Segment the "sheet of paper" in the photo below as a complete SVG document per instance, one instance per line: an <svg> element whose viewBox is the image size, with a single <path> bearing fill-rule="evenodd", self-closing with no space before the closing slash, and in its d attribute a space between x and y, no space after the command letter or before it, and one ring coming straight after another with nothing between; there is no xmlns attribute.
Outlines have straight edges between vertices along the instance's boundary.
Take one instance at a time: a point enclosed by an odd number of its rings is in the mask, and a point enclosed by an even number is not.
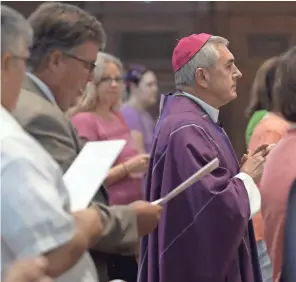
<svg viewBox="0 0 296 282"><path fill-rule="evenodd" d="M71 210L76 211L87 207L101 186L107 175L109 170L126 144L125 140L113 140L111 141L99 141L86 143L82 150L70 167L63 176L64 181L69 192L71 204Z"/></svg>
<svg viewBox="0 0 296 282"><path fill-rule="evenodd" d="M219 166L219 160L216 158L210 162L199 170L186 180L173 190L164 197L152 202L152 204L163 205L167 203L175 197L184 191L196 182L206 175L210 173L214 170Z"/></svg>

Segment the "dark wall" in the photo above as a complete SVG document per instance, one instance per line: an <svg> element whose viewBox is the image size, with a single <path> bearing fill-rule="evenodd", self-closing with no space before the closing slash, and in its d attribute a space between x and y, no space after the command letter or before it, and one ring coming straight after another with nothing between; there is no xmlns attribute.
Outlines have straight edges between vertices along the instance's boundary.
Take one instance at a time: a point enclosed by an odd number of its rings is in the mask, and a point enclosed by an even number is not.
<svg viewBox="0 0 296 282"><path fill-rule="evenodd" d="M221 111L222 121L234 145L236 152L241 156L245 150L244 139L244 133L247 121L244 117L244 111L249 99L248 94L252 80L259 65L267 58L279 54L296 43L296 2L213 2L207 1L201 2L197 1L191 2L152 2L146 1L118 2L86 2L71 2L87 10L98 17L102 21L108 35L107 51L119 56L127 64L133 62L142 63L154 70L158 76L161 92L174 90L171 62L171 54L178 38L194 33L206 32L225 37L230 40L230 48L236 58L236 64L244 75L238 86L238 99L225 107ZM27 15L40 3L37 2L4 2ZM156 115L158 110L156 108L151 111Z"/></svg>
<svg viewBox="0 0 296 282"><path fill-rule="evenodd" d="M17 10L23 14L25 16L29 16L31 12L33 12L37 7L39 5L45 1L6 1L1 3L2 5L6 5L11 7ZM65 3L73 4L78 6L82 8L84 7L84 2L82 1L62 1Z"/></svg>

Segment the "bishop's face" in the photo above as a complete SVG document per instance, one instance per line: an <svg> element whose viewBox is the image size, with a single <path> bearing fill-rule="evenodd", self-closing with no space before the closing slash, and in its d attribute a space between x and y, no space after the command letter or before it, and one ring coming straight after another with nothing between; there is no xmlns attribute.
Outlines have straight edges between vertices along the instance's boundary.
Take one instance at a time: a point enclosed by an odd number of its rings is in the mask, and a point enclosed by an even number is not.
<svg viewBox="0 0 296 282"><path fill-rule="evenodd" d="M232 54L226 46L222 44L217 44L216 49L218 53L218 59L217 63L215 67L209 70L209 79L208 90L211 94L215 96L215 100L216 100L219 107L224 105L228 103L237 97L236 87L237 85L237 80L242 77L241 73L234 63L234 58Z"/></svg>

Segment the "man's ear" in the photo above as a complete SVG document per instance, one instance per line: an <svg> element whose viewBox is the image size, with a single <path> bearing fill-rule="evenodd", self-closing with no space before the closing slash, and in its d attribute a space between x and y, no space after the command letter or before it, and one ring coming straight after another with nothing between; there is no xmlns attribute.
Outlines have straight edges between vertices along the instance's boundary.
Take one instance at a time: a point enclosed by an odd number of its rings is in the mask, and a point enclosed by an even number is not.
<svg viewBox="0 0 296 282"><path fill-rule="evenodd" d="M205 69L199 68L198 68L195 73L195 78L196 82L200 87L204 88L208 88L209 78L209 74Z"/></svg>
<svg viewBox="0 0 296 282"><path fill-rule="evenodd" d="M1 57L1 70L4 71L8 71L11 66L11 62L12 56L11 52L7 51L9 52L4 52L4 53Z"/></svg>
<svg viewBox="0 0 296 282"><path fill-rule="evenodd" d="M64 57L62 52L58 50L55 50L49 54L47 61L47 65L48 69L54 72L56 72L63 64L64 66Z"/></svg>

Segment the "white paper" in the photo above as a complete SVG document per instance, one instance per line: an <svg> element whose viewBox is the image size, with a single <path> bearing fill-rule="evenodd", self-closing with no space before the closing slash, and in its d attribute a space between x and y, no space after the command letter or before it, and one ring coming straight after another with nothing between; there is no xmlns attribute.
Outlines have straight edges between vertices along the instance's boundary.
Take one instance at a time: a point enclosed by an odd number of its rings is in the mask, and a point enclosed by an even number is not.
<svg viewBox="0 0 296 282"><path fill-rule="evenodd" d="M81 151L70 167L66 172L63 177L70 196L71 208L72 211L76 211L87 207L103 183L111 167L126 144L126 140L114 140L110 141L87 142Z"/></svg>
<svg viewBox="0 0 296 282"><path fill-rule="evenodd" d="M210 162L199 170L173 190L164 197L152 202L152 204L159 205L164 205L167 203L182 192L184 191L196 182L206 175L210 173L214 170L219 166L219 160L216 158Z"/></svg>

